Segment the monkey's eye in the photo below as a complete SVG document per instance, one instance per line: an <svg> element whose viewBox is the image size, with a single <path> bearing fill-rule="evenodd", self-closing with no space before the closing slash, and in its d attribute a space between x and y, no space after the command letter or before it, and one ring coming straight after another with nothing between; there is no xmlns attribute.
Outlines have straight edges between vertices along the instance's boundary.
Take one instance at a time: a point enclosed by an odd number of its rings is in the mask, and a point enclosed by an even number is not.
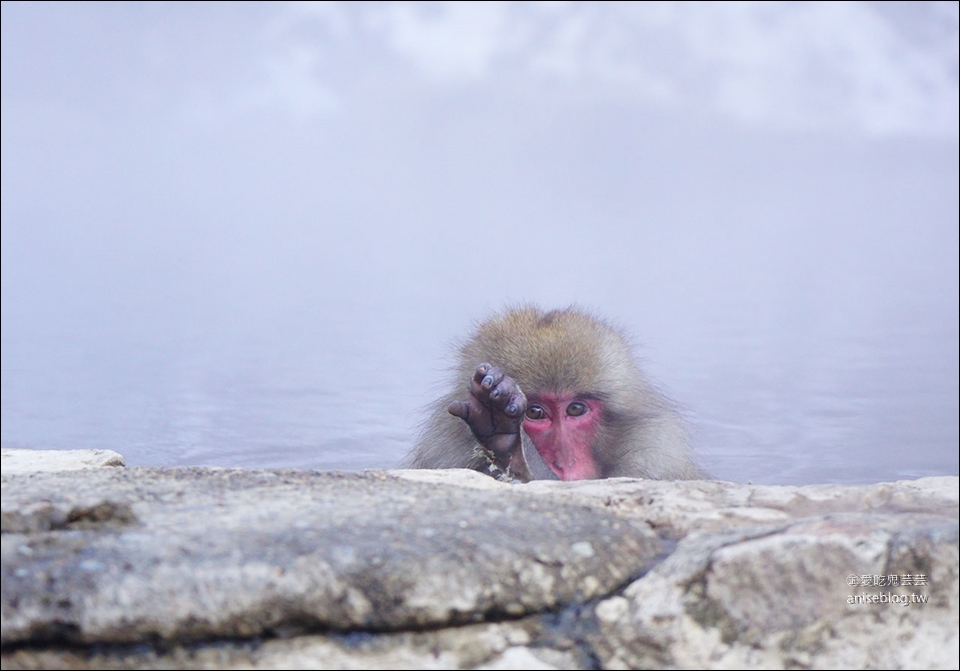
<svg viewBox="0 0 960 671"><path fill-rule="evenodd" d="M532 405L527 408L526 413L526 417L532 419L536 420L543 419L545 415L544 411L542 407L537 405Z"/></svg>
<svg viewBox="0 0 960 671"><path fill-rule="evenodd" d="M566 412L568 416L580 416L586 413L587 407L584 403L580 402L574 402L567 406Z"/></svg>

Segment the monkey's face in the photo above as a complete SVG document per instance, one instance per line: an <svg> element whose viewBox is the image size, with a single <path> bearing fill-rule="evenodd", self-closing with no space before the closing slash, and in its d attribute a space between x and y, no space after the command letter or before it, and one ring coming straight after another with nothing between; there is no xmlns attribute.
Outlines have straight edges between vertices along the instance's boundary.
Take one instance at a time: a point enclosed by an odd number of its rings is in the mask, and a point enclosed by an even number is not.
<svg viewBox="0 0 960 671"><path fill-rule="evenodd" d="M543 460L560 479L564 481L597 478L599 469L592 450L602 418L602 402L595 398L572 394L531 394L527 396L528 404L523 427Z"/></svg>

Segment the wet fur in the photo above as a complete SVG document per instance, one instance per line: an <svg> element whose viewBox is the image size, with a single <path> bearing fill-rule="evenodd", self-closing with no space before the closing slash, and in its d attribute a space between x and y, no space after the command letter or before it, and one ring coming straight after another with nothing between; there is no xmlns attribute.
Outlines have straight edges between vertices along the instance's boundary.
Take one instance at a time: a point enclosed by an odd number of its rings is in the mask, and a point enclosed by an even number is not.
<svg viewBox="0 0 960 671"><path fill-rule="evenodd" d="M708 477L691 459L682 422L673 404L649 384L638 369L627 339L605 322L575 308L547 311L532 306L507 311L482 323L459 352L453 390L437 402L405 466L413 468L447 468L470 467L477 443L466 423L446 412L447 405L464 397L467 384L479 362L501 367L528 396L540 393L576 393L592 396L603 402L604 419L592 449L602 477L626 476L653 479L698 479ZM524 434L524 452L535 449Z"/></svg>

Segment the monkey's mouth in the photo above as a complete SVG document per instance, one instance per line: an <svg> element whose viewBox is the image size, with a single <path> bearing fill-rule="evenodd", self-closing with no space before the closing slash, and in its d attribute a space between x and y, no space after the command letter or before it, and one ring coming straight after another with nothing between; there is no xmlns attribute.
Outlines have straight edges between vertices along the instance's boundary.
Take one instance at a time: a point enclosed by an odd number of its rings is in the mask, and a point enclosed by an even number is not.
<svg viewBox="0 0 960 671"><path fill-rule="evenodd" d="M563 481L571 481L587 479L593 479L597 477L597 466L588 447L573 445L557 445L547 444L542 447L534 441L535 446L541 457L548 467Z"/></svg>
<svg viewBox="0 0 960 671"><path fill-rule="evenodd" d="M549 466L558 476L562 481L571 481L587 479L592 479L596 477L596 470L593 464L575 464L570 467L564 468L564 466L558 463L550 463Z"/></svg>

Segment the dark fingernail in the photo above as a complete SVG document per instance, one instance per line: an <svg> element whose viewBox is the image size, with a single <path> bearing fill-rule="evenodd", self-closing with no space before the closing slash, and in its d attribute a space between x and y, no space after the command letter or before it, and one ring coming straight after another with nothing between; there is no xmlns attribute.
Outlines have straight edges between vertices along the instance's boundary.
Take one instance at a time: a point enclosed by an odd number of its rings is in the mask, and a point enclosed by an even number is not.
<svg viewBox="0 0 960 671"><path fill-rule="evenodd" d="M507 406L506 411L507 415L512 415L516 414L517 410L517 406L515 404L511 404Z"/></svg>
<svg viewBox="0 0 960 671"><path fill-rule="evenodd" d="M482 381L482 383L481 383L483 387L488 388L492 386L493 384L493 378L490 376L486 376Z"/></svg>
<svg viewBox="0 0 960 671"><path fill-rule="evenodd" d="M501 392L499 388L492 391L490 396L495 399L499 397Z"/></svg>

